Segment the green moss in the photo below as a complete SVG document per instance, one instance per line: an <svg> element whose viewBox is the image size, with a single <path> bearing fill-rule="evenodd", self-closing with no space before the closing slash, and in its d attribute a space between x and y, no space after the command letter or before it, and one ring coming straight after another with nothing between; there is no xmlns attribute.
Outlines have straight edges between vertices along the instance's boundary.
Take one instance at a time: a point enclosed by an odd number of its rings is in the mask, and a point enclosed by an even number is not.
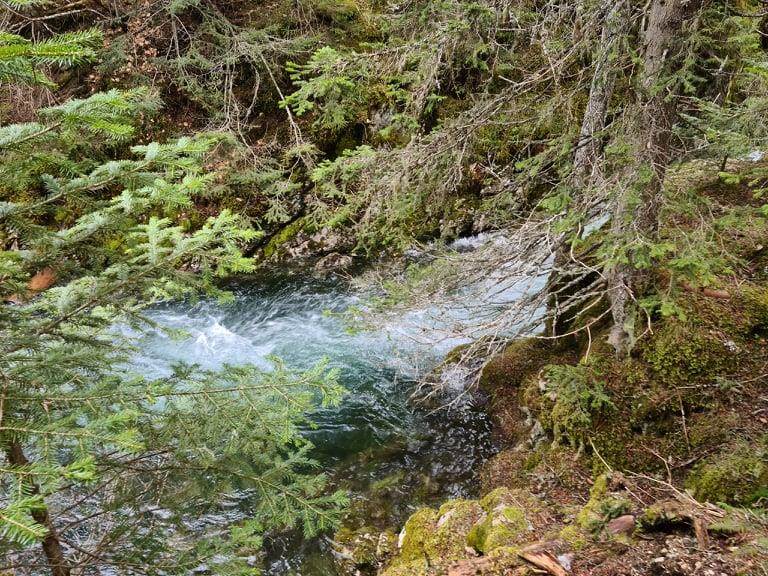
<svg viewBox="0 0 768 576"><path fill-rule="evenodd" d="M404 527L404 534L400 551L396 559L396 563L407 563L415 561L428 561L427 544L432 537L439 517L436 510L428 508L424 508L419 510L409 517Z"/></svg>
<svg viewBox="0 0 768 576"><path fill-rule="evenodd" d="M427 552L430 558L436 561L442 561L460 558L464 555L468 536L475 525L484 515L484 511L477 501L463 500L451 500L441 506L438 512L438 520L436 524L436 529L432 537L426 543Z"/></svg>
<svg viewBox="0 0 768 576"><path fill-rule="evenodd" d="M425 558L422 560L393 564L381 573L381 576L425 576L434 572L430 571L430 566Z"/></svg>
<svg viewBox="0 0 768 576"><path fill-rule="evenodd" d="M265 259L269 259L278 254L283 250L284 245L294 239L305 227L304 219L300 218L289 224L283 228L271 238L263 250L263 255Z"/></svg>
<svg viewBox="0 0 768 576"><path fill-rule="evenodd" d="M405 470L398 470L392 474L372 483L370 487L370 492L374 495L379 495L382 493L387 492L396 487L402 484L405 477Z"/></svg>
<svg viewBox="0 0 768 576"><path fill-rule="evenodd" d="M573 352L549 340L545 340L537 338L522 338L514 341L502 352L490 360L483 369L480 380L480 386L485 390L491 393L499 389L513 387L517 388L522 384L526 377L537 372L546 365L561 359L570 360Z"/></svg>
<svg viewBox="0 0 768 576"><path fill-rule="evenodd" d="M463 344L453 348L445 357L443 361L443 365L454 364L458 362L463 358L467 351L470 347L470 344Z"/></svg>
<svg viewBox="0 0 768 576"><path fill-rule="evenodd" d="M532 518L541 511L541 502L528 491L500 488L491 492L481 500L450 500L437 509L420 509L405 524L400 551L385 572L385 576L398 576L408 574L421 574L429 567L439 570L445 568L452 562L468 558L467 550L470 546L486 554L497 551L493 566L506 566L517 561L516 554L517 548L531 539Z"/></svg>
<svg viewBox="0 0 768 576"><path fill-rule="evenodd" d="M475 524L469 533L467 539L468 545L485 554L501 547L514 547L523 543L529 538L532 525L530 518L540 510L541 504L538 499L525 490L512 490L508 488L499 488L489 493L479 502L485 513L481 520Z"/></svg>
<svg viewBox="0 0 768 576"><path fill-rule="evenodd" d="M501 505L489 513L483 522L476 524L469 533L467 540L468 545L485 554L499 547L508 547L520 543L526 539L529 525L524 510L518 507Z"/></svg>
<svg viewBox="0 0 768 576"><path fill-rule="evenodd" d="M602 474L595 481L590 491L590 498L588 502L576 516L576 524L585 531L592 534L598 534L610 520L627 513L631 510L631 502L622 495L610 491L610 475Z"/></svg>
<svg viewBox="0 0 768 576"><path fill-rule="evenodd" d="M704 377L710 378L728 368L732 365L732 355L728 353L723 344L695 326L677 321L668 320L655 335L642 354L644 358L665 385L686 384Z"/></svg>
<svg viewBox="0 0 768 576"><path fill-rule="evenodd" d="M768 455L765 439L762 446L755 446L744 442L700 464L689 476L686 481L686 487L691 490L698 500L743 505L750 505L760 498L768 495Z"/></svg>
<svg viewBox="0 0 768 576"><path fill-rule="evenodd" d="M763 287L751 286L743 289L741 293L741 298L744 308L744 312L751 332L756 333L763 333L768 330L768 288Z"/></svg>
<svg viewBox="0 0 768 576"><path fill-rule="evenodd" d="M637 522L640 529L648 531L668 528L674 526L682 525L691 523L691 516L690 507L686 508L685 504L676 500L663 500L652 504L638 517Z"/></svg>
<svg viewBox="0 0 768 576"><path fill-rule="evenodd" d="M407 569L422 569L427 566L435 566L456 560L464 557L468 536L474 525L484 517L485 512L478 502L473 500L450 500L442 505L439 510L424 508L414 513L405 524L400 551L393 559L385 574L392 576L399 574L417 574L421 572L408 572Z"/></svg>
<svg viewBox="0 0 768 576"><path fill-rule="evenodd" d="M573 550L580 550L586 548L590 542L587 533L576 524L564 527L559 533L560 538L567 542Z"/></svg>
<svg viewBox="0 0 768 576"><path fill-rule="evenodd" d="M499 546L490 551L486 556L491 562L491 567L487 573L490 574L505 574L510 570L525 564L518 554L522 547L514 546Z"/></svg>
<svg viewBox="0 0 768 576"><path fill-rule="evenodd" d="M446 241L455 239L471 231L474 215L478 207L479 202L477 198L472 196L461 196L446 204L444 211L440 220L440 234L441 240Z"/></svg>

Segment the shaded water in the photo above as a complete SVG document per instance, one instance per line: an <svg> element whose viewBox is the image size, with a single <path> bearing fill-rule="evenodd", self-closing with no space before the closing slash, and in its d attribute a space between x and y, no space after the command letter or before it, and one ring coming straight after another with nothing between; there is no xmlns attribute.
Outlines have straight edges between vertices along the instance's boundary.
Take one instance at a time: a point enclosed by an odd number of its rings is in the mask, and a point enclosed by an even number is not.
<svg viewBox="0 0 768 576"><path fill-rule="evenodd" d="M172 339L159 330L145 335L135 364L146 374L163 374L171 363L181 360L214 369L224 363L251 363L267 367L270 354L281 357L288 366L300 369L312 367L321 357L328 357L331 366L339 368L341 380L348 392L340 407L318 411L313 417L318 428L306 432L316 446L315 456L338 485L349 490L353 500L349 524L382 528L399 525L419 504L472 494L476 470L492 451L489 423L476 399L468 396L451 410L434 413L408 402L416 378L437 365L445 354L461 341L441 337L426 314L418 313L400 319L393 325L362 333L350 333L339 318L328 312L341 312L358 300L341 283L282 272L249 280L234 286L235 302L225 306L212 302L167 305L152 311L151 316L165 327L184 329L191 337L182 340ZM267 574L317 576L335 574L327 537L306 541L297 534L274 536L267 544Z"/></svg>

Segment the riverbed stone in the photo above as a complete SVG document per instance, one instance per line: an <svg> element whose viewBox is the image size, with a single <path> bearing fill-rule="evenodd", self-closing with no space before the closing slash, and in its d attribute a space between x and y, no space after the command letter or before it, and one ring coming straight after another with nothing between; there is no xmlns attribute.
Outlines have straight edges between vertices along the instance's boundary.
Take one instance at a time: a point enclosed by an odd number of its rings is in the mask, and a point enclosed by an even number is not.
<svg viewBox="0 0 768 576"><path fill-rule="evenodd" d="M342 574L356 575L362 573L374 573L384 562L395 549L397 538L392 531L380 531L372 527L366 526L355 530L347 528L340 529L334 536L334 543L336 566Z"/></svg>
<svg viewBox="0 0 768 576"><path fill-rule="evenodd" d="M337 252L332 252L317 261L314 267L317 272L325 272L347 268L353 264L353 259L350 255L341 254Z"/></svg>

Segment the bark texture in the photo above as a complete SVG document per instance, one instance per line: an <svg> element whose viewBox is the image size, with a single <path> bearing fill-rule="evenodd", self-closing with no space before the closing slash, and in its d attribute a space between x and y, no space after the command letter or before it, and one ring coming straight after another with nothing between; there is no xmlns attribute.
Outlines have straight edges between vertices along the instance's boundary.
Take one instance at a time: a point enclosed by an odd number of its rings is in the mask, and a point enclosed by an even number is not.
<svg viewBox="0 0 768 576"><path fill-rule="evenodd" d="M47 529L46 535L42 543L42 547L49 566L51 571L52 576L70 576L71 571L66 559L58 534L50 518L47 508L42 508L32 512L32 516L35 521ZM12 441L6 447L6 456L10 464L17 467L28 466L30 463L23 451L22 447L18 442ZM33 493L39 493L39 488L33 484L31 486Z"/></svg>
<svg viewBox="0 0 768 576"><path fill-rule="evenodd" d="M628 0L604 0L600 10L602 24L600 42L597 47L589 93L583 116L568 184L577 199L589 202L584 197L588 190L601 180L603 170L603 142L601 137L606 125L607 115L618 71L615 64L620 42L629 25L628 10ZM549 280L550 307L554 312L554 318L547 330L554 336L568 331L568 327L559 314L561 303L567 305L570 296L580 288L584 280L582 270L574 273L570 264L570 245L564 236L559 239L555 255L554 268Z"/></svg>
<svg viewBox="0 0 768 576"><path fill-rule="evenodd" d="M589 95L580 130L579 139L574 155L572 172L570 178L572 186L578 190L591 186L602 172L602 145L600 136L606 125L607 112L613 92L617 72L613 64L620 40L628 25L627 0L605 0L601 11L604 15L600 43L595 61L595 67L591 82Z"/></svg>
<svg viewBox="0 0 768 576"><path fill-rule="evenodd" d="M674 83L664 82L675 70L685 39L685 32L703 4L702 0L653 0L650 6L644 38L643 62L638 89L639 96L631 116L632 161L630 171L615 199L612 217L612 230L615 240L626 241L631 238L654 240L658 231L658 218L662 200L662 187L669 160L672 129L677 120L676 94L672 93ZM630 250L629 262L617 264L609 271L608 279L613 325L609 339L619 357L627 355L634 344L632 302L642 286L643 276L634 264Z"/></svg>

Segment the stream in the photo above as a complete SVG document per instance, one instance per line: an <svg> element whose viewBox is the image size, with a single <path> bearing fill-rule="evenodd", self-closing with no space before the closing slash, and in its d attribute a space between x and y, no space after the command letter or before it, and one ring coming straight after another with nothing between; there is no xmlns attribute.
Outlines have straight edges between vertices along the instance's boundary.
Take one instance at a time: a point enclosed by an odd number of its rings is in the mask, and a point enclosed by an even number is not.
<svg viewBox="0 0 768 576"><path fill-rule="evenodd" d="M258 276L231 286L236 301L225 306L211 301L166 304L153 310L149 315L162 326L184 330L190 336L180 341L159 330L143 335L135 365L143 374L165 374L170 364L179 360L213 369L225 363L252 363L267 368L269 355L280 356L290 368L307 369L325 356L340 372L340 380L348 392L339 407L319 410L312 416L318 428L305 432L316 446L315 456L335 485L349 490L352 501L349 522L353 527L370 526L381 529L399 526L419 505L434 504L448 498L474 495L479 467L493 452L490 425L479 397L465 394L450 410L433 411L408 401L419 377L439 364L447 352L463 341L442 336L426 310L415 312L374 330L354 333L332 312L342 312L359 300L341 281L316 278L308 274L283 271ZM265 575L329 576L336 573L328 535L308 540L296 533L270 537L266 544Z"/></svg>

